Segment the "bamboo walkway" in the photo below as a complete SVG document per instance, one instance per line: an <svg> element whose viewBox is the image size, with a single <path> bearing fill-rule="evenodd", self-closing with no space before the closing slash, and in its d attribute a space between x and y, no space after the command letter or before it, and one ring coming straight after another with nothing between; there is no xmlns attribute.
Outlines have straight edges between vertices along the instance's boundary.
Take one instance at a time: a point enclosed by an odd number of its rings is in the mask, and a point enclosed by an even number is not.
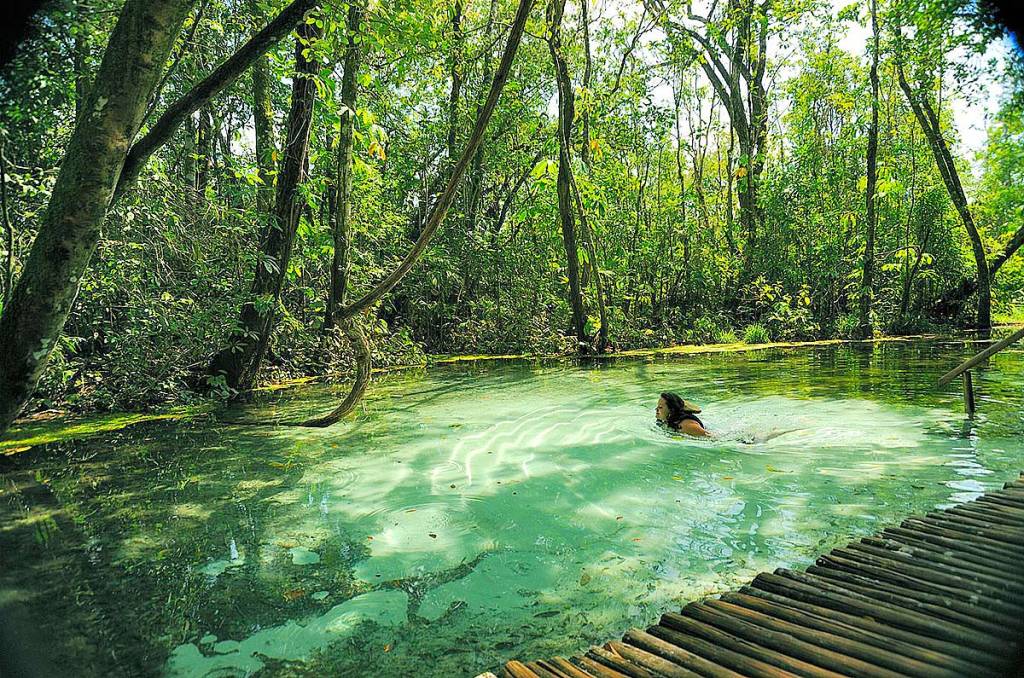
<svg viewBox="0 0 1024 678"><path fill-rule="evenodd" d="M759 575L747 586L714 599L690 603L678 613L665 613L655 627L629 630L620 641L612 641L578 656L527 662L509 661L501 675L513 678L647 678L765 676L866 676L884 678L900 676L1024 676L1024 473L1020 479L968 503L915 518L822 556L803 573L783 568Z"/></svg>

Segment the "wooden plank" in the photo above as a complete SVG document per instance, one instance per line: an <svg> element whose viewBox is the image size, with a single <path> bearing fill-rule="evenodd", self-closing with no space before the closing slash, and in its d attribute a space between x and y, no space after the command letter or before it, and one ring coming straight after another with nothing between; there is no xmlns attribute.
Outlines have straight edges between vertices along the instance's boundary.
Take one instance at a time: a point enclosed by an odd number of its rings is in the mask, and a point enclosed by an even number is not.
<svg viewBox="0 0 1024 678"><path fill-rule="evenodd" d="M977 502L985 504L990 504L1005 507L1017 511L1024 509L1018 502L1011 501L1003 497L991 494L986 494L976 499Z"/></svg>
<svg viewBox="0 0 1024 678"><path fill-rule="evenodd" d="M579 667L579 668L595 678L631 678L627 675L601 664L588 657L584 656L582 657L574 657L569 660Z"/></svg>
<svg viewBox="0 0 1024 678"><path fill-rule="evenodd" d="M900 674L859 659L798 639L787 633L769 629L753 624L700 603L692 603L683 608L682 613L700 621L710 624L751 641L819 666L847 675L862 676L872 678L896 678Z"/></svg>
<svg viewBox="0 0 1024 678"><path fill-rule="evenodd" d="M562 656L555 656L547 662L569 678L592 678L592 676L574 665Z"/></svg>
<svg viewBox="0 0 1024 678"><path fill-rule="evenodd" d="M506 663L503 670L512 678L539 678L536 673L535 673L524 664L518 661L513 660Z"/></svg>
<svg viewBox="0 0 1024 678"><path fill-rule="evenodd" d="M950 509L927 512L926 516L953 522L959 522L976 527L990 529L997 533L1002 533L1006 536L1016 536L1023 522L1009 516L1000 515L995 518L989 515L979 516L969 511L964 512L958 505ZM998 520L1005 520L1007 524L1001 524Z"/></svg>
<svg viewBox="0 0 1024 678"><path fill-rule="evenodd" d="M935 667L869 643L860 642L822 628L809 628L800 623L779 618L773 615L754 610L723 600L710 600L705 603L714 609L752 623L769 630L787 633L795 638L849 657L860 659L878 667L887 668L903 674L913 675L930 674Z"/></svg>
<svg viewBox="0 0 1024 678"><path fill-rule="evenodd" d="M970 513L980 513L989 518L998 519L1001 523L1005 523L1011 527L1018 527L1024 524L1024 511L1020 511L1007 507L1003 507L996 504L975 501L971 501L954 506L946 511L966 511Z"/></svg>
<svg viewBox="0 0 1024 678"><path fill-rule="evenodd" d="M999 525L1013 529L1019 529L1024 526L1024 517L1019 518L1002 512L991 510L982 504L970 503L957 506L947 510L947 512L956 515L978 519L982 519L994 524Z"/></svg>
<svg viewBox="0 0 1024 678"><path fill-rule="evenodd" d="M666 678L691 678L702 675L691 670L681 667L666 659L629 644L614 641L609 644L613 651L630 661Z"/></svg>
<svg viewBox="0 0 1024 678"><path fill-rule="evenodd" d="M993 529L980 528L940 517L921 516L909 519L905 522L915 522L933 526L940 529L955 532L956 538L963 539L965 534L972 537L974 541L980 541L984 543L988 543L991 547L1018 557L1024 556L1024 546L1005 539L1005 535Z"/></svg>
<svg viewBox="0 0 1024 678"><path fill-rule="evenodd" d="M989 608L1018 618L1022 611L1018 594L969 577L959 576L950 568L931 567L925 562L917 561L912 565L895 555L889 555L883 550L881 555L867 551L867 547L860 549L837 549L823 558L830 558L861 574L885 581L889 581L918 590L950 595L973 605L982 599Z"/></svg>
<svg viewBox="0 0 1024 678"><path fill-rule="evenodd" d="M963 504L965 506L971 506L980 507L991 511L995 511L1016 518L1024 514L1024 509L1014 506L992 501L989 501L988 495L983 495L970 502Z"/></svg>
<svg viewBox="0 0 1024 678"><path fill-rule="evenodd" d="M944 558L936 554L929 555L919 551L912 553L902 550L898 551L873 546L862 541L851 543L845 550L872 556L882 562L902 563L909 567L917 568L922 573L929 573L928 580L948 586L963 588L958 582L964 581L978 586L999 605L1014 610L1024 609L1024 588L1020 583L1008 577L1005 570L1000 577L973 569L956 558Z"/></svg>
<svg viewBox="0 0 1024 678"><path fill-rule="evenodd" d="M769 578L776 576L766 574L762 581L754 580L753 584L758 585L741 587L740 592L751 596L760 597L791 607L816 614L861 629L904 640L917 646L953 656L969 662L988 667L1002 667L1005 663L1005 652L996 653L969 647L958 641L939 638L928 630L903 627L894 624L887 616L884 609L874 614L869 611L862 613L847 609L851 606L839 597L822 597L814 591L802 590L792 582L776 577L777 581L773 583ZM772 586L774 590L767 590L766 586Z"/></svg>
<svg viewBox="0 0 1024 678"><path fill-rule="evenodd" d="M1024 553L1024 536L1014 529L997 526L987 521L983 521L945 512L928 512L923 520L932 520L950 524L968 529L973 533L981 535L994 540L1018 546Z"/></svg>
<svg viewBox="0 0 1024 678"><path fill-rule="evenodd" d="M920 520L907 519L900 523L900 527L887 527L884 532L894 532L898 529L907 529L920 535L930 535L934 537L940 537L950 543L961 544L963 548L972 550L999 560L1007 564L1011 564L1019 560L1019 556L997 542L993 542L959 532L929 524Z"/></svg>
<svg viewBox="0 0 1024 678"><path fill-rule="evenodd" d="M1024 504L1024 489L1019 488L1012 485L999 490L989 493L995 496L1005 497Z"/></svg>
<svg viewBox="0 0 1024 678"><path fill-rule="evenodd" d="M639 629L630 629L624 637L624 641L634 646L662 657L677 665L700 674L709 678L738 678L741 674L713 662L684 648L680 647Z"/></svg>
<svg viewBox="0 0 1024 678"><path fill-rule="evenodd" d="M527 662L526 666L538 676L541 678L564 678L557 670L553 671L549 669L545 666L545 662L541 661L537 661L533 662Z"/></svg>
<svg viewBox="0 0 1024 678"><path fill-rule="evenodd" d="M963 567L969 567L976 570L982 567L984 571L994 572L999 576L1005 576L1007 569L998 561L984 555L979 555L973 552L953 548L919 538L919 535L909 537L909 533L897 534L888 531L884 531L876 537L869 537L864 539L883 541L898 545L886 548L915 548L940 554L945 557L955 559L961 563Z"/></svg>
<svg viewBox="0 0 1024 678"><path fill-rule="evenodd" d="M950 596L921 590L859 574L856 568L846 568L840 559L829 556L818 559L829 567L812 566L807 569L807 574L828 579L835 584L870 597L913 609L926 610L922 606L933 606L945 610L943 614L935 612L936 616L940 616L985 632L1006 633L1007 625L1015 624L1015 618L969 602L970 598L964 599L955 599Z"/></svg>
<svg viewBox="0 0 1024 678"><path fill-rule="evenodd" d="M604 648L600 647L592 647L587 654L588 657L603 665L631 678L657 678L657 674L653 673L642 666L635 665L623 658L618 656Z"/></svg>
<svg viewBox="0 0 1024 678"><path fill-rule="evenodd" d="M812 629L823 631L888 650L908 658L928 664L928 675L955 678L978 669L977 664L964 661L951 655L929 649L920 644L921 636L915 636L911 642L893 636L894 628L877 625L876 631L870 631L837 618L839 613L819 607L820 613L814 613L779 603L765 597L774 595L760 590L757 595L737 592L729 592L722 595L722 600Z"/></svg>
<svg viewBox="0 0 1024 678"><path fill-rule="evenodd" d="M799 576L801 580L822 588L855 593L882 603L953 623L974 634L975 638L986 643L991 643L997 638L1006 638L1007 628L998 624L971 616L957 609L951 604L944 605L938 602L925 602L920 599L926 595L910 590L895 592L890 587L882 586L880 582L876 582L875 586L856 584L849 581L840 581L836 578L822 576L818 573L801 573L789 572L787 576ZM854 576L846 573L848 577Z"/></svg>
<svg viewBox="0 0 1024 678"><path fill-rule="evenodd" d="M978 633L967 627L901 607L892 605L837 587L821 587L797 577L797 573L779 567L775 574L762 573L754 579L754 586L772 591L780 589L791 591L796 588L812 602L853 614L871 617L904 628L940 639L967 646L990 653L1003 653L1006 643Z"/></svg>
<svg viewBox="0 0 1024 678"><path fill-rule="evenodd" d="M1024 586L1007 577L1007 573L960 557L946 556L947 552L940 547L924 548L914 545L902 544L886 539L867 537L858 542L853 542L846 547L851 550L864 550L871 553L886 551L900 558L909 557L924 566L929 562L935 567L947 568L951 572L983 582L997 589L1024 593Z"/></svg>
<svg viewBox="0 0 1024 678"><path fill-rule="evenodd" d="M1012 568L1019 560L1001 552L961 540L951 538L914 528L900 527L890 527L883 530L883 535L898 541L905 537L920 540L939 545L957 552L970 553L1005 568Z"/></svg>
<svg viewBox="0 0 1024 678"><path fill-rule="evenodd" d="M969 543L974 546L984 547L1009 559L1017 559L1024 555L1011 545L990 539L967 530L955 529L945 525L936 525L932 522L915 519L908 519L901 523L901 527L934 534L948 539L957 540Z"/></svg>
<svg viewBox="0 0 1024 678"><path fill-rule="evenodd" d="M809 678L837 678L838 674L766 648L693 619L672 613L668 613L662 617L660 625L649 627L648 632L674 645L691 651L722 666L732 669L742 674L781 678L792 676L803 676Z"/></svg>

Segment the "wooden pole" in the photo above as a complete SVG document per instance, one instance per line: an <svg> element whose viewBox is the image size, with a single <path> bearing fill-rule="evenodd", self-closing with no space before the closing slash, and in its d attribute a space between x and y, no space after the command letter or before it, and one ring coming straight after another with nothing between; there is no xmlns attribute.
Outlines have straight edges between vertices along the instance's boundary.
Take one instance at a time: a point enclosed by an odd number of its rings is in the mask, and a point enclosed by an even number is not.
<svg viewBox="0 0 1024 678"><path fill-rule="evenodd" d="M941 377L937 383L941 386L946 385L953 379L962 373L972 368L991 356L1024 337L1024 328L1022 328L984 350Z"/></svg>
<svg viewBox="0 0 1024 678"><path fill-rule="evenodd" d="M963 379L965 407L968 417L973 418L975 413L975 405L974 392L972 378L972 374L970 370L963 371Z"/></svg>

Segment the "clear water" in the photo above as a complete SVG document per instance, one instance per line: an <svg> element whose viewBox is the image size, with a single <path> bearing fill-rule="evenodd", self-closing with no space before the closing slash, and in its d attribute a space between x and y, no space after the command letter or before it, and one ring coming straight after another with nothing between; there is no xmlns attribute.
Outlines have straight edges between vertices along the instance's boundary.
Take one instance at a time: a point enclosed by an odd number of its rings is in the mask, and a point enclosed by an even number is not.
<svg viewBox="0 0 1024 678"><path fill-rule="evenodd" d="M980 416L965 421L958 384L937 390L935 378L979 347L959 340L762 351L581 367L563 364L504 364L391 375L375 383L359 417L326 431L247 424L299 417L329 407L339 392L325 387L296 387L194 422L157 422L43 448L0 461L0 601L21 600L38 617L50 659L80 675L232 676L237 675L474 675L511 658L571 653L653 620L689 599L740 585L761 570L810 564L816 554L917 512L970 499L1024 469L1024 351L1003 352L976 376ZM700 404L715 440L697 440L668 435L652 422L658 392L669 388Z"/></svg>

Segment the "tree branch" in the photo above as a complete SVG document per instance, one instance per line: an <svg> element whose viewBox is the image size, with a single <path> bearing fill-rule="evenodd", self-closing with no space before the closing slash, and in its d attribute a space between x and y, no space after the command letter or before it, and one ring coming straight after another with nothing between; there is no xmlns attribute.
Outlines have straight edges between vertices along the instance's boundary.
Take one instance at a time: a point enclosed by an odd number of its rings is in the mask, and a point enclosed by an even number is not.
<svg viewBox="0 0 1024 678"><path fill-rule="evenodd" d="M434 233L443 220L455 197L458 187L470 161L483 139L485 131L509 74L534 0L520 0L515 18L512 24L508 41L499 66L492 82L486 101L477 118L473 132L450 176L444 191L435 203L427 222L413 247L397 268L366 295L338 312L338 318L349 318L373 305L394 287L414 265L428 245Z"/></svg>
<svg viewBox="0 0 1024 678"><path fill-rule="evenodd" d="M231 84L258 58L291 32L308 11L318 4L318 0L295 0L272 21L209 75L168 108L147 133L133 145L129 151L111 202L116 202L136 181L149 157L159 148L166 143L188 117Z"/></svg>

